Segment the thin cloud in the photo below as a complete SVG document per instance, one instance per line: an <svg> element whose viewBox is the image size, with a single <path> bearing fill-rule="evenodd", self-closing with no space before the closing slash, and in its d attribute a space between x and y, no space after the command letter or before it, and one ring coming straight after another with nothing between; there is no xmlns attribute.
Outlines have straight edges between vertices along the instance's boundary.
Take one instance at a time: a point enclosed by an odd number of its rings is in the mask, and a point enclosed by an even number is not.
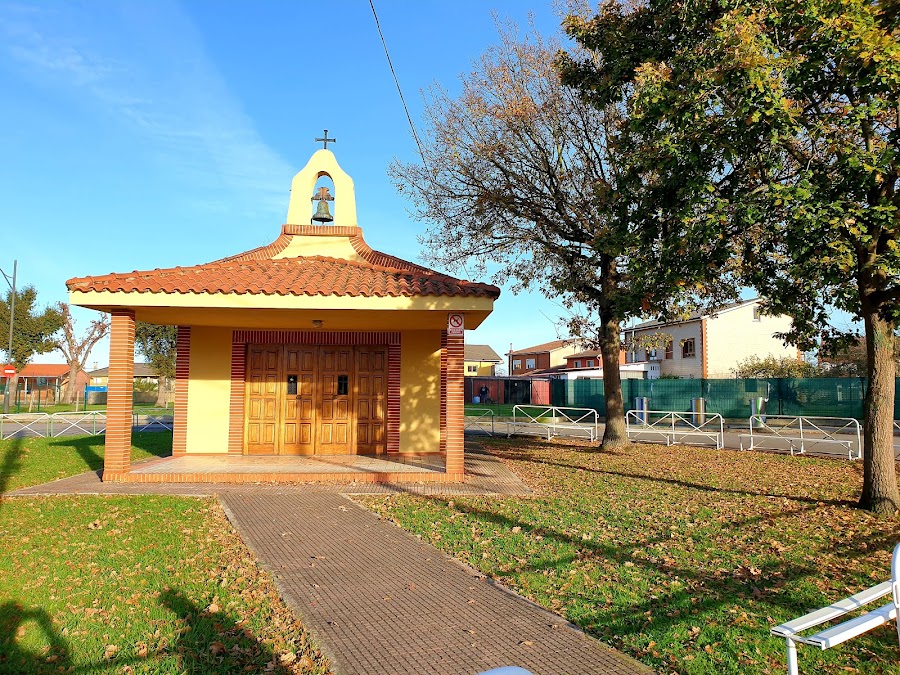
<svg viewBox="0 0 900 675"><path fill-rule="evenodd" d="M0 6L0 56L4 50L15 67L34 80L64 94L98 105L118 123L134 129L157 157L183 179L218 191L227 187L231 209L236 206L249 215L283 210L292 167L265 143L203 48L202 38L180 7L165 3L135 10L135 6L102 4L84 6L76 10L63 5L48 9L19 5Z"/></svg>

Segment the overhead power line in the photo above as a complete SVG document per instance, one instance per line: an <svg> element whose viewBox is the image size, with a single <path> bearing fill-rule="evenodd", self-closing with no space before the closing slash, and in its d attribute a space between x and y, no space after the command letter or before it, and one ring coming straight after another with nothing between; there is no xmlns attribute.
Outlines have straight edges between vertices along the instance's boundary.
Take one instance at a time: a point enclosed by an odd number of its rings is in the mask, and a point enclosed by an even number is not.
<svg viewBox="0 0 900 675"><path fill-rule="evenodd" d="M374 4L374 0L369 0L370 5L378 32L381 40L386 58L392 75L412 133L424 165L427 170L427 164L422 145L415 126L412 119L390 56L388 49L380 24Z"/></svg>

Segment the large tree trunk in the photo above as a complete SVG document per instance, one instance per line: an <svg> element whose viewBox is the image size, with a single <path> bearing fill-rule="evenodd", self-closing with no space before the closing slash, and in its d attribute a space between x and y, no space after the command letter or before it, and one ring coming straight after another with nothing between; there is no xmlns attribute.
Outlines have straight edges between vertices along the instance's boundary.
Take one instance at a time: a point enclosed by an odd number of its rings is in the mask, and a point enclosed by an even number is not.
<svg viewBox="0 0 900 675"><path fill-rule="evenodd" d="M864 476L860 507L879 513L892 513L900 509L900 496L898 492L893 445L893 420L895 393L894 326L878 314L878 309L865 299L862 302L866 336L868 388L865 399L864 420Z"/></svg>
<svg viewBox="0 0 900 675"><path fill-rule="evenodd" d="M625 415L619 366L619 362L621 346L620 341L620 323L615 319L601 317L600 351L602 360L604 391L606 410L606 420L605 431L602 443L603 448L610 449L621 447L628 443L625 424Z"/></svg>
<svg viewBox="0 0 900 675"><path fill-rule="evenodd" d="M78 364L73 365L69 364L70 369L63 398L63 403L70 404L73 402L77 388L77 377L81 369Z"/></svg>
<svg viewBox="0 0 900 675"><path fill-rule="evenodd" d="M157 390L158 394L156 404L155 402L155 407L160 408L165 408L168 402L169 382L167 378L161 376L157 378L158 384Z"/></svg>

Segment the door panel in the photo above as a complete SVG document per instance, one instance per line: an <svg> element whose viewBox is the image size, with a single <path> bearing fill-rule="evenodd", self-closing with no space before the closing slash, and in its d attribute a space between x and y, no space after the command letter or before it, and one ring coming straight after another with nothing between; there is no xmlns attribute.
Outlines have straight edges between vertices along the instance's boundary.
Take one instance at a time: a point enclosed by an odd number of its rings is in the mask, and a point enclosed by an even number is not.
<svg viewBox="0 0 900 675"><path fill-rule="evenodd" d="M246 427L246 453L251 454L273 454L277 451L278 431L278 417L279 371L281 348L274 346L250 346L248 352Z"/></svg>
<svg viewBox="0 0 900 675"><path fill-rule="evenodd" d="M284 380L285 384L283 438L280 454L310 455L315 453L315 437L314 430L316 422L314 401L315 363L316 347L286 346L285 351L285 360Z"/></svg>
<svg viewBox="0 0 900 675"><path fill-rule="evenodd" d="M247 357L245 427L245 451L249 454L377 454L386 452L387 350L383 347L355 347L250 345Z"/></svg>
<svg viewBox="0 0 900 675"><path fill-rule="evenodd" d="M353 347L319 347L319 398L318 441L315 454L347 454L352 452L351 432L352 424L350 393L350 384L353 378L351 370Z"/></svg>
<svg viewBox="0 0 900 675"><path fill-rule="evenodd" d="M386 452L386 418L385 414L387 393L386 348L372 347L357 347L357 358L355 403L356 419L356 454L380 454Z"/></svg>

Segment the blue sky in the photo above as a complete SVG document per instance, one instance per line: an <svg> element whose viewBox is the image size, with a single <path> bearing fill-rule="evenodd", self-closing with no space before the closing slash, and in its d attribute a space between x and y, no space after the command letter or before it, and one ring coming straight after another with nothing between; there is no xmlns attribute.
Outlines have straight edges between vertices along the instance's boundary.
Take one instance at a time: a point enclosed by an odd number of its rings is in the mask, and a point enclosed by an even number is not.
<svg viewBox="0 0 900 675"><path fill-rule="evenodd" d="M70 277L203 263L275 240L286 213L291 178L319 146L313 141L326 127L337 142L331 148L355 182L359 220L370 246L416 261L421 251L416 239L425 225L412 219L386 176L391 159L414 160L416 153L367 0L339 0L330 2L96 1L0 3L0 230L0 267L8 273L18 258L20 285L35 285L42 303L67 300L64 282ZM492 12L525 25L531 12L543 32L555 31L559 23L549 0L455 1L376 0L376 9L414 121L421 122L422 89L437 80L454 91L458 78L497 36ZM499 353L555 338L560 306L534 295L514 296L506 289L491 317L466 341L490 344ZM106 365L108 345L101 343L87 364ZM75 316L84 327L93 313L82 309ZM38 362L63 361L57 352L36 358Z"/></svg>

